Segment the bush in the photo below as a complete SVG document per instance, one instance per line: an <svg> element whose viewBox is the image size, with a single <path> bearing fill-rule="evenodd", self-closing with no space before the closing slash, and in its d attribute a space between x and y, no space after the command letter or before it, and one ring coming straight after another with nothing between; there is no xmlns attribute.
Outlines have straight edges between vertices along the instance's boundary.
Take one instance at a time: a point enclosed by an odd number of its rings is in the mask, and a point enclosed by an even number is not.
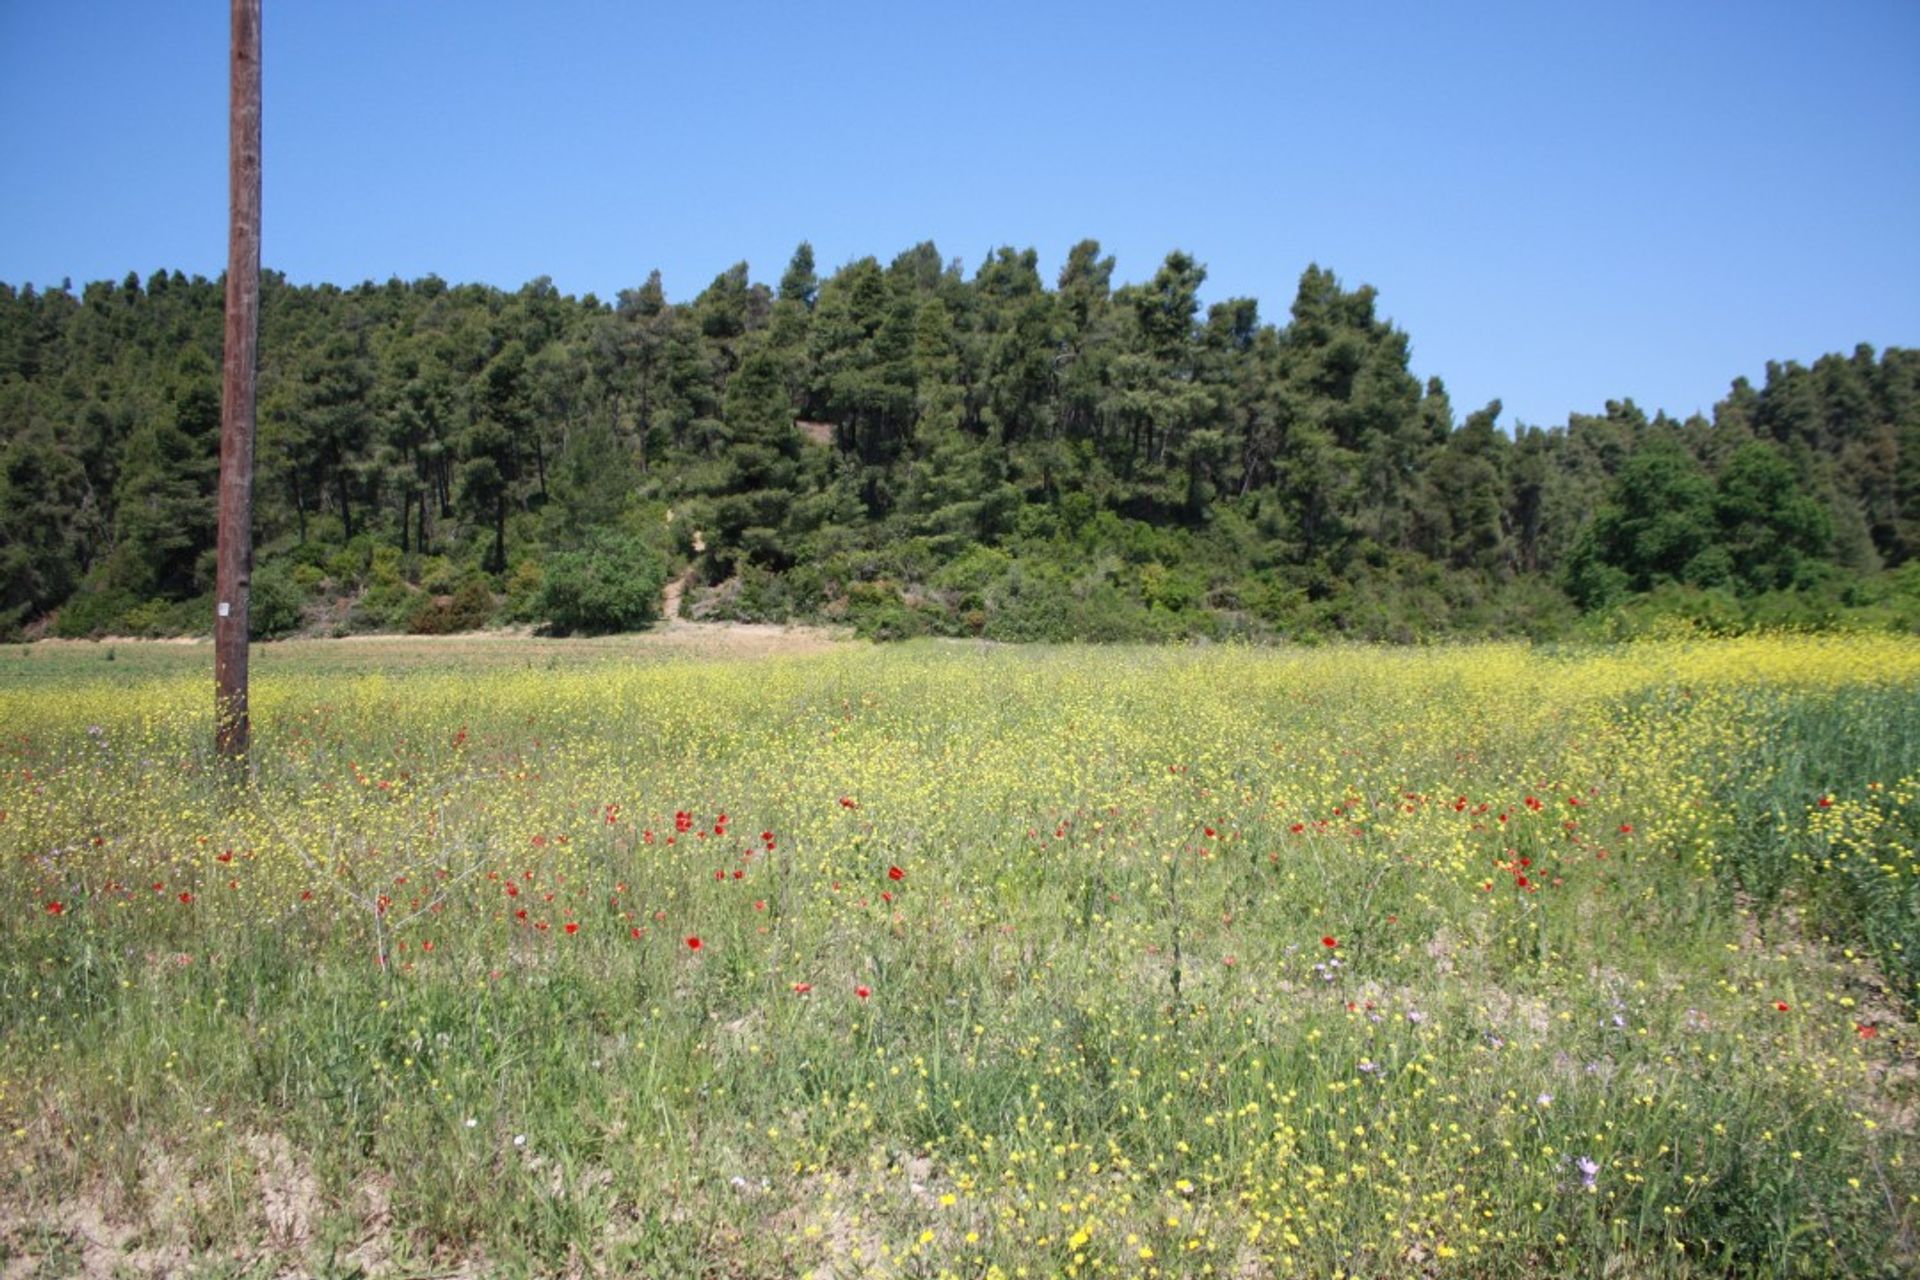
<svg viewBox="0 0 1920 1280"><path fill-rule="evenodd" d="M465 580L451 597L438 596L425 598L408 620L408 630L415 634L438 635L474 630L484 626L491 620L495 605L492 593L484 578L476 577Z"/></svg>
<svg viewBox="0 0 1920 1280"><path fill-rule="evenodd" d="M358 629L387 630L404 627L420 608L421 593L404 582L377 582L358 598L352 612L352 622Z"/></svg>
<svg viewBox="0 0 1920 1280"><path fill-rule="evenodd" d="M419 585L422 590L435 595L450 594L455 590L459 580L459 570L446 556L434 555L425 558L421 563L419 575Z"/></svg>
<svg viewBox="0 0 1920 1280"><path fill-rule="evenodd" d="M284 635L297 629L301 624L304 593L286 567L278 563L264 566L253 575L250 589L248 618L250 638L258 640Z"/></svg>
<svg viewBox="0 0 1920 1280"><path fill-rule="evenodd" d="M929 634L933 629L930 612L916 608L903 597L897 585L891 579L872 582L854 582L848 588L845 617L861 638L880 640L901 640Z"/></svg>
<svg viewBox="0 0 1920 1280"><path fill-rule="evenodd" d="M657 619L667 569L661 558L638 537L604 530L593 535L582 549L558 554L549 561L534 613L558 632L596 634L638 629Z"/></svg>
<svg viewBox="0 0 1920 1280"><path fill-rule="evenodd" d="M146 638L156 638L211 633L214 611L210 598L202 596L180 601L153 599L145 601L124 613L119 620L120 631L128 635Z"/></svg>
<svg viewBox="0 0 1920 1280"><path fill-rule="evenodd" d="M83 587L82 591L70 598L61 608L53 626L54 634L62 638L91 639L120 630L123 615L135 608L138 603L131 594L118 590Z"/></svg>
<svg viewBox="0 0 1920 1280"><path fill-rule="evenodd" d="M751 564L741 566L736 592L731 599L715 616L727 620L751 622L787 622L794 612L788 583L784 577Z"/></svg>
<svg viewBox="0 0 1920 1280"><path fill-rule="evenodd" d="M524 623L537 621L541 589L544 579L540 563L530 557L517 563L507 576L505 587L506 599L501 611L503 617L509 622Z"/></svg>
<svg viewBox="0 0 1920 1280"><path fill-rule="evenodd" d="M369 538L364 534L356 537L351 543L338 549L328 556L323 567L333 582L343 590L360 586L371 565L373 546Z"/></svg>

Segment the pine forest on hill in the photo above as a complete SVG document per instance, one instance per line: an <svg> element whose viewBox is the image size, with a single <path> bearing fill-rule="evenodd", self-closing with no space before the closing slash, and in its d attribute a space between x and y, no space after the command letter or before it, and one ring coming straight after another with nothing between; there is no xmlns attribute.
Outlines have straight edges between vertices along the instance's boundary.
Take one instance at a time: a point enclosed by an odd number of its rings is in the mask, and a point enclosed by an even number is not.
<svg viewBox="0 0 1920 1280"><path fill-rule="evenodd" d="M884 264L864 257L821 279L804 243L773 288L733 266L688 303L669 302L657 274L612 301L563 295L543 278L514 292L429 278L343 288L263 280L253 623L256 634L461 630L504 622L568 632L627 630L654 620L666 581L685 575L687 612L711 619L839 622L878 639L931 634L1014 640L1252 639L1620 636L1679 627L1858 626L1920 630L1920 351L1871 348L1767 367L1762 387L1739 378L1709 416L1679 421L1621 400L1553 426L1498 427L1499 402L1458 412L1440 381L1409 372L1410 338L1380 315L1375 292L1309 266L1284 323L1265 322L1249 297L1199 306L1204 267L1174 251L1145 283L1115 286L1112 259L1083 241L1048 289L1033 250L999 249L970 275L924 243ZM219 282L163 271L58 291L0 285L0 637L197 634L211 619L222 292Z"/></svg>

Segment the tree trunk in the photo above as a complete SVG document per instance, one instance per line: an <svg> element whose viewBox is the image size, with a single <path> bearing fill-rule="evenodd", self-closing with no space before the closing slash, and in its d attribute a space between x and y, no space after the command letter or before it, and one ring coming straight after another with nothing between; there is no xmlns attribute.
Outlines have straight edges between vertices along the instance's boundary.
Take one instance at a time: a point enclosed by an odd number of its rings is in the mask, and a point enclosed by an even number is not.
<svg viewBox="0 0 1920 1280"><path fill-rule="evenodd" d="M343 521L344 537L349 541L353 538L354 534L349 498L346 466L340 465L334 469L336 493Z"/></svg>

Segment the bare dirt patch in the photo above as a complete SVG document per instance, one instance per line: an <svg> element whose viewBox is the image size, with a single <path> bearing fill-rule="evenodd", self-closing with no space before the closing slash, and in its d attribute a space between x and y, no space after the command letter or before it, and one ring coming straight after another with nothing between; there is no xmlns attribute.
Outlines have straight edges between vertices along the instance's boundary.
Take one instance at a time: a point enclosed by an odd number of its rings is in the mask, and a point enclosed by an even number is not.
<svg viewBox="0 0 1920 1280"><path fill-rule="evenodd" d="M260 1200L270 1240L278 1248L291 1251L303 1251L311 1236L312 1226L321 1209L320 1188L310 1168L296 1159L290 1144L283 1135L261 1135L250 1136L244 1144L257 1162Z"/></svg>

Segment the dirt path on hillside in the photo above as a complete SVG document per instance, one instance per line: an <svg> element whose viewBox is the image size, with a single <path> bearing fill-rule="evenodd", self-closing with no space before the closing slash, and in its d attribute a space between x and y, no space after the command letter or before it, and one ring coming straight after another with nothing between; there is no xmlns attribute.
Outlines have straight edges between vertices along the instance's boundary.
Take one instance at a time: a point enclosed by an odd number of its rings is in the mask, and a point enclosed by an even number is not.
<svg viewBox="0 0 1920 1280"><path fill-rule="evenodd" d="M662 601L661 616L664 624L670 627L680 621L680 608L686 588L695 571L690 568L678 578L669 581L664 588Z"/></svg>

